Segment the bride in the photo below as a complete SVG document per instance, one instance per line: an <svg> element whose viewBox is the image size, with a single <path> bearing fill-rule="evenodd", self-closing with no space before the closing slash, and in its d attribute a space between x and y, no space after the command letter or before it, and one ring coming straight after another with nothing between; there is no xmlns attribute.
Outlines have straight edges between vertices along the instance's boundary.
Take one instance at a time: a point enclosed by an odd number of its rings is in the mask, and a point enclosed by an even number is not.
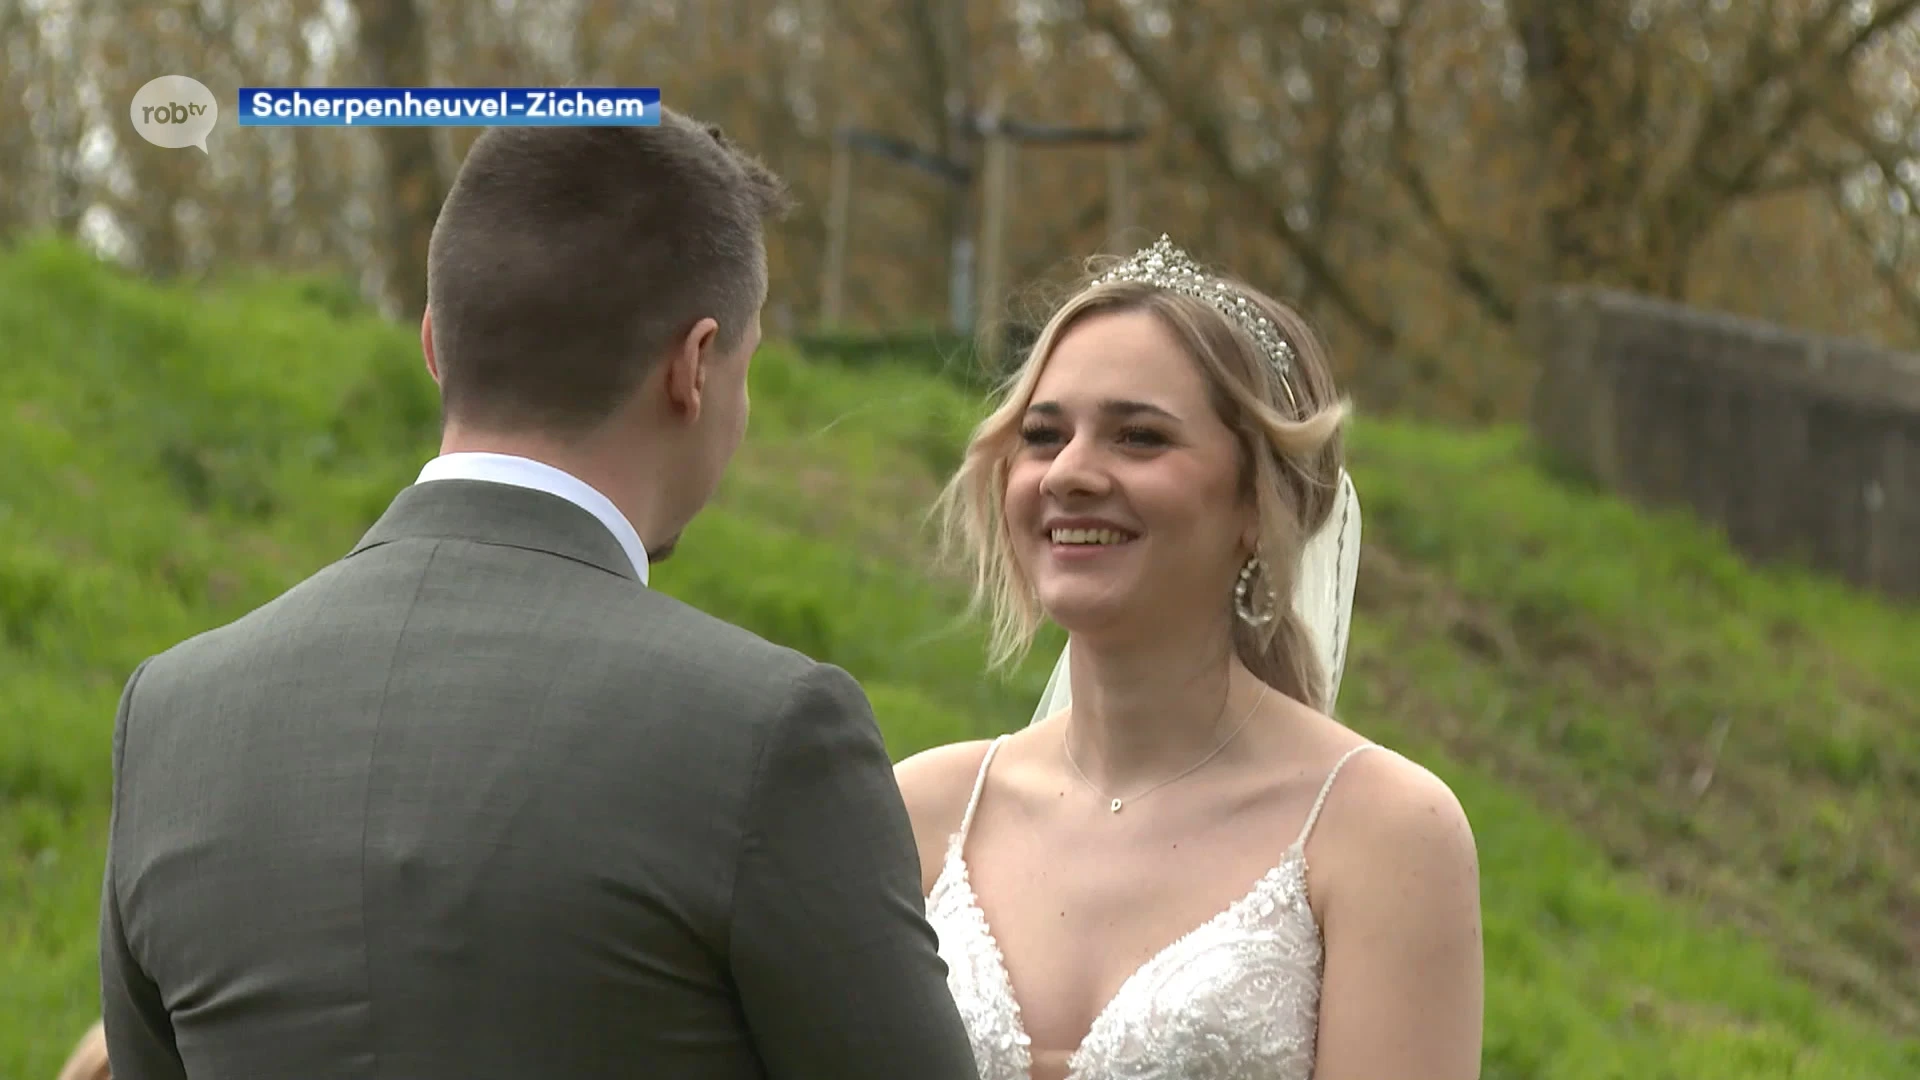
<svg viewBox="0 0 1920 1080"><path fill-rule="evenodd" d="M897 772L921 853L928 910L983 1080L1392 1080L1465 1080L1479 1075L1483 998L1477 864L1470 828L1454 795L1426 769L1367 741L1329 716L1340 678L1358 554L1359 509L1340 451L1344 415L1321 348L1298 315L1241 284L1207 274L1164 237L1081 290L1046 325L1003 403L980 427L941 505L976 567L978 596L993 609L997 663L1019 655L1044 615L1071 635L1032 724L1009 736L935 748L900 762Z"/></svg>

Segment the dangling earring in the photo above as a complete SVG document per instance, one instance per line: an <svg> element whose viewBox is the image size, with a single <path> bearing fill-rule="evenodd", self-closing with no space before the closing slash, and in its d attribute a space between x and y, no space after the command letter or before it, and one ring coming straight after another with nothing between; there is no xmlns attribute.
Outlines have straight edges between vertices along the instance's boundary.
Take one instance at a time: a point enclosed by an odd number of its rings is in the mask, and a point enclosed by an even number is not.
<svg viewBox="0 0 1920 1080"><path fill-rule="evenodd" d="M1261 628L1273 619L1277 603L1271 589L1266 590L1265 611L1256 611L1251 602L1250 596L1256 576L1261 576L1265 568L1257 554L1249 557L1240 572L1234 592L1234 611L1239 618L1255 629Z"/></svg>

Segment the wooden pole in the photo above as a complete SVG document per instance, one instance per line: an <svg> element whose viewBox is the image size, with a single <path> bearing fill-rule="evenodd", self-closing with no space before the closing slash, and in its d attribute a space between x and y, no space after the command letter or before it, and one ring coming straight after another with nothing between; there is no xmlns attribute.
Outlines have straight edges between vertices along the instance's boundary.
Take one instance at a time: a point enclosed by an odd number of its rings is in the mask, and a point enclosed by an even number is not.
<svg viewBox="0 0 1920 1080"><path fill-rule="evenodd" d="M843 133L837 131L833 140L827 227L828 232L823 279L821 321L823 328L830 329L840 324L844 317L844 298L847 248L849 237L852 176L851 160L853 151Z"/></svg>
<svg viewBox="0 0 1920 1080"><path fill-rule="evenodd" d="M995 104L986 119L983 171L981 242L981 272L978 323L984 355L997 363L1000 358L1006 301L1005 292L1006 235L1013 143L1001 127L1002 115L997 94Z"/></svg>
<svg viewBox="0 0 1920 1080"><path fill-rule="evenodd" d="M1107 230L1108 242L1115 253L1125 253L1132 247L1126 235L1133 227L1133 197L1130 172L1131 143L1115 142L1108 151L1108 215ZM1128 120L1127 100L1117 94L1109 99L1107 110L1109 124L1116 129L1126 128Z"/></svg>
<svg viewBox="0 0 1920 1080"><path fill-rule="evenodd" d="M1014 152L1025 144L1040 149L1132 143L1143 134L1132 126L1101 128L1062 127L1019 123L1004 115L1005 89L994 86L985 115L977 116L956 108L948 144L931 151L908 141L875 131L840 125L832 152L826 250L823 254L821 320L824 326L844 317L845 262L849 245L853 154L868 153L936 177L948 187L951 217L950 309L953 332L971 335L992 354L999 353L1008 294L1006 237L1010 214L1008 203ZM1110 159L1109 185L1119 185L1109 210L1110 221L1119 232L1132 227L1132 164L1122 156ZM961 32L956 14L964 9L949 0L947 41ZM950 102L958 107L965 99L962 92L950 87ZM976 139L984 144L980 154L971 145ZM1117 235L1110 242L1121 246L1126 242ZM975 214L974 195L982 200Z"/></svg>

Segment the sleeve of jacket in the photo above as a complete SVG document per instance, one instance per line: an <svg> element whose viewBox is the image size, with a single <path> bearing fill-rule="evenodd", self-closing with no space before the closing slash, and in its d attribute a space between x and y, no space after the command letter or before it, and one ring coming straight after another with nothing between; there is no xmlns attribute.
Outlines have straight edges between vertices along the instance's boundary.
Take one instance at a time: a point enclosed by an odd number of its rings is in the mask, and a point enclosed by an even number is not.
<svg viewBox="0 0 1920 1080"><path fill-rule="evenodd" d="M108 846L102 892L99 946L103 1021L109 1065L114 1076L138 1080L186 1080L187 1074L176 1045L170 1015L159 988L139 964L123 923L121 887L116 874L116 852L121 846L124 829L120 804L126 739L135 687L150 660L135 670L123 691L114 724L112 761L114 775Z"/></svg>
<svg viewBox="0 0 1920 1080"><path fill-rule="evenodd" d="M745 824L730 927L730 962L749 1028L772 1080L825 1077L977 1080L967 1036L946 983L947 971L925 912L918 855L893 769L866 696L846 671L822 663L800 678L759 753Z"/></svg>

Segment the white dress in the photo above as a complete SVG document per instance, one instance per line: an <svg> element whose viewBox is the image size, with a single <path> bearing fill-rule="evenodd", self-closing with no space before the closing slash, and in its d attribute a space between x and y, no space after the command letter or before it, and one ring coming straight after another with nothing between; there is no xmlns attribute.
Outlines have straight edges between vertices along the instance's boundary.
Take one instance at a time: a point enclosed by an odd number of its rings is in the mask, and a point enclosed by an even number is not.
<svg viewBox="0 0 1920 1080"><path fill-rule="evenodd" d="M1369 743L1347 752L1330 772L1297 839L1243 897L1148 960L1128 978L1096 1018L1069 1062L1068 1080L1309 1080L1313 1070L1323 952L1319 931L1308 902L1304 847L1341 767ZM1030 1080L1030 1044L1000 950L970 883L964 846L992 759L1004 736L989 746L959 829L951 838L942 870L928 898L928 916L939 937L939 951L949 968L949 985L967 1029L982 1080Z"/></svg>

